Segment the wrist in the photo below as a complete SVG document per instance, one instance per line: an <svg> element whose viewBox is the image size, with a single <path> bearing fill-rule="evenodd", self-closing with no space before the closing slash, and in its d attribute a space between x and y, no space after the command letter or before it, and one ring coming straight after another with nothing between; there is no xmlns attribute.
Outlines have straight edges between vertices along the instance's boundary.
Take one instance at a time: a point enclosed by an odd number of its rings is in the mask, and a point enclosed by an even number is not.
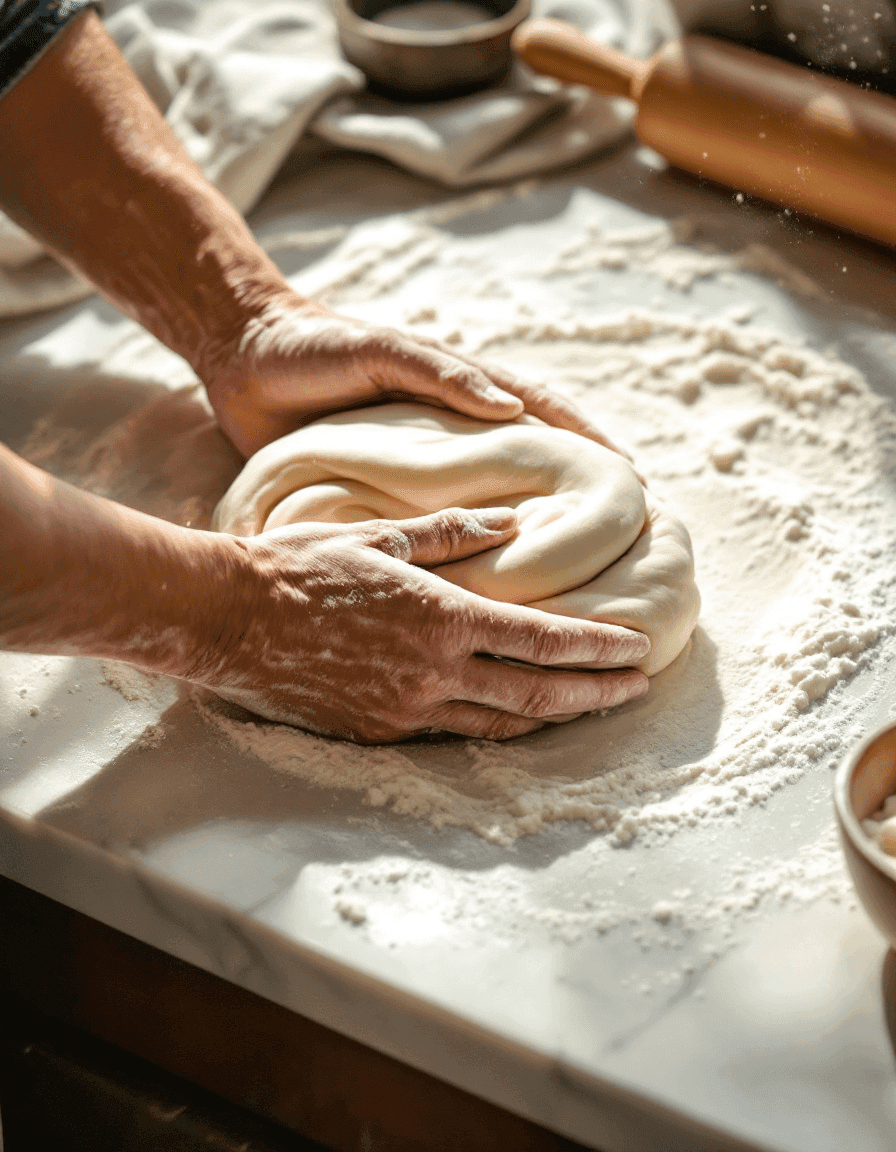
<svg viewBox="0 0 896 1152"><path fill-rule="evenodd" d="M241 582L230 579L242 562L239 549L228 546L228 537L183 528L89 494L57 480L0 448L0 647L33 653L127 660L149 670L189 678L221 636L218 621L229 618L228 599Z"/></svg>
<svg viewBox="0 0 896 1152"><path fill-rule="evenodd" d="M278 349L278 332L284 317L314 318L326 314L326 310L292 290L284 281L260 281L256 278L247 277L220 294L216 309L220 318L216 319L216 338L202 340L194 355L187 357L213 403L223 404L232 397L245 394L262 399L268 383L257 367L265 355Z"/></svg>
<svg viewBox="0 0 896 1152"><path fill-rule="evenodd" d="M206 344L202 362L194 367L203 383L220 426L240 452L247 457L266 444L319 414L328 404L297 389L297 381L302 379L302 350L319 351L320 320L337 319L328 309L288 289L283 293L255 297L252 306L246 308L229 339L216 345Z"/></svg>
<svg viewBox="0 0 896 1152"><path fill-rule="evenodd" d="M147 666L157 672L200 683L218 682L229 657L251 625L251 561L243 542L227 534L176 528L163 550L168 579L146 590L151 605L150 614L163 637L136 654L132 651L119 658Z"/></svg>

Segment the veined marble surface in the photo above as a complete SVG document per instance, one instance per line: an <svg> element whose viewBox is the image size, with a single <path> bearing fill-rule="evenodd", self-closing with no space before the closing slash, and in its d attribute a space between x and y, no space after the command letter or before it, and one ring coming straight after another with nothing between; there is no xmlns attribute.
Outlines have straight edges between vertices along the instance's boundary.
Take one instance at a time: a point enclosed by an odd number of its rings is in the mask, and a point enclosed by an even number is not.
<svg viewBox="0 0 896 1152"><path fill-rule="evenodd" d="M583 824L559 824L503 848L462 829L443 829L366 806L353 793L316 790L241 752L211 729L175 683L151 698L112 687L98 665L85 661L0 654L0 867L4 875L334 1029L604 1152L761 1149L765 1152L890 1152L896 1140L896 1071L879 988L885 945L850 898L767 902L729 938L654 922L586 932L570 931L567 894L617 890L645 909L671 889L710 890L725 860L797 857L831 826L829 763L736 818L683 830L665 843L593 855L598 834ZM805 269L835 293L824 334L867 367L896 322L863 322L857 305L892 290L896 259L855 242L780 230L772 212L740 212L725 194L651 171L631 149L482 210L475 226L483 235L523 222L546 248L563 240L565 214L582 201L611 220L693 213L767 244L794 244ZM142 383L132 370L115 375L115 350L133 336L130 324L96 300L0 329L0 436L16 447L39 418L67 397L101 428L133 405ZM319 250L367 216L410 210L447 195L372 161L332 158L304 174L299 164L270 193L255 218L262 234L319 231L318 240L295 246L291 271L313 266ZM748 279L693 287L687 307L710 312L748 296L777 320L818 340L819 314L768 281ZM489 917L508 885L525 892L530 918L497 932ZM680 311L680 294L641 275L612 280L616 299L663 296ZM591 718L545 738L555 760L600 731ZM161 352L141 367L148 381L183 371ZM835 273L847 261L856 274L840 289ZM882 384L892 385L889 363L879 356ZM884 718L879 706L868 709L868 725Z"/></svg>

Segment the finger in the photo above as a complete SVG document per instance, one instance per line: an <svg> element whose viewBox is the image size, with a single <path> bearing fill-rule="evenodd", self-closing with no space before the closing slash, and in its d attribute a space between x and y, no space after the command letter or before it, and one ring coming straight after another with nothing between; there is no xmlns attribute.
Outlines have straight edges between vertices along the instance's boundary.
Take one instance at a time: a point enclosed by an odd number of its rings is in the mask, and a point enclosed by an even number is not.
<svg viewBox="0 0 896 1152"><path fill-rule="evenodd" d="M648 686L647 676L637 670L629 668L596 672L576 672L534 667L526 668L473 660L468 662L460 681L460 690L464 700L529 718L546 719L572 713L580 713L615 707L646 693Z"/></svg>
<svg viewBox="0 0 896 1152"><path fill-rule="evenodd" d="M473 417L494 420L510 420L526 411L553 426L578 433L629 459L630 454L599 429L575 403L542 386L529 383L500 367L486 364L423 338L408 338L392 329L369 332L373 355L380 364L370 374L371 382L387 397L397 393L432 399Z"/></svg>
<svg viewBox="0 0 896 1152"><path fill-rule="evenodd" d="M505 657L541 666L564 665L588 665L599 667L633 665L643 660L650 652L650 641L645 634L619 626L559 615L528 607L495 602L466 592L465 606L473 651L497 657Z"/></svg>
<svg viewBox="0 0 896 1152"><path fill-rule="evenodd" d="M631 460L630 454L601 430L575 402L543 386L520 379L508 371L489 365L486 370L492 382L504 391L522 400L526 411L552 426L571 431L590 439Z"/></svg>
<svg viewBox="0 0 896 1152"><path fill-rule="evenodd" d="M444 347L433 341L427 346L465 364L486 378L490 385L499 389L503 397L513 396L522 401L525 411L552 426L573 432L600 444L633 463L632 454L600 429L575 402L543 386L528 382L499 366L486 363ZM508 416L502 405L496 406L487 394L476 402L488 404L480 410L468 407L462 397L446 393L437 397L429 392L430 400L446 403L478 418L494 420L505 420L517 415ZM647 482L639 470L638 478L646 488Z"/></svg>
<svg viewBox="0 0 896 1152"><path fill-rule="evenodd" d="M517 532L517 513L511 508L491 508L476 510L452 508L429 515L401 521L377 521L359 528L365 543L402 561L422 567L429 567L468 557L506 542Z"/></svg>
<svg viewBox="0 0 896 1152"><path fill-rule="evenodd" d="M480 370L494 386L498 388L506 395L512 395L522 400L526 411L553 426L571 431L584 436L631 460L631 454L608 436L571 400L558 394L543 386L526 381L500 366L484 363L460 353L451 353L469 366Z"/></svg>
<svg viewBox="0 0 896 1152"><path fill-rule="evenodd" d="M458 356L447 349L404 336L400 333L385 329L371 330L368 336L369 350L374 358L374 365L369 374L370 381L386 396L403 393L419 398L430 398L473 417L497 420L512 420L523 411L523 403L496 385L482 366Z"/></svg>
<svg viewBox="0 0 896 1152"><path fill-rule="evenodd" d="M438 710L435 726L438 730L469 737L496 740L504 740L531 733L545 726L546 720L528 718L461 701L451 701Z"/></svg>

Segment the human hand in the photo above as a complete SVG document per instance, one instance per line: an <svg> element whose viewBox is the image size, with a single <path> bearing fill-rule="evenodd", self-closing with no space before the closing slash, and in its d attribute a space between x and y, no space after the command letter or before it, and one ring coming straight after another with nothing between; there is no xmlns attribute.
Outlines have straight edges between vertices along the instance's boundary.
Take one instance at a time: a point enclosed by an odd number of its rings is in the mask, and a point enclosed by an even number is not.
<svg viewBox="0 0 896 1152"><path fill-rule="evenodd" d="M479 362L429 338L344 317L298 297L269 305L227 347L214 346L199 369L220 425L238 449L247 456L291 431L332 412L392 400L413 399L452 409L483 420L507 421L527 412L556 427L574 431L616 451L622 451L599 430L575 404L541 386L525 382L504 369Z"/></svg>
<svg viewBox="0 0 896 1152"><path fill-rule="evenodd" d="M389 399L419 399L488 420L511 420L525 410L545 421L614 447L572 403L495 367L486 367L434 341L339 316L295 293L252 235L243 219L196 167L126 63L95 13L86 11L63 32L0 104L0 153L18 158L0 171L0 202L16 221L126 313L190 363L206 386L220 424L239 450L249 456L265 444L317 418L336 411ZM107 201L121 210L98 211L95 173L100 172Z"/></svg>
<svg viewBox="0 0 896 1152"><path fill-rule="evenodd" d="M618 627L548 615L529 608L489 601L446 582L425 569L502 544L515 532L516 518L510 510L450 510L401 522L373 521L349 525L302 524L243 539L221 533L219 567L228 573L226 599L207 604L204 632L192 649L199 656L176 672L267 718L362 743L393 742L436 730L498 740L516 736L597 709L616 706L647 691L647 677L629 666L644 658L650 643L642 634ZM588 664L599 671L553 670L553 665ZM488 655L539 666L507 664Z"/></svg>

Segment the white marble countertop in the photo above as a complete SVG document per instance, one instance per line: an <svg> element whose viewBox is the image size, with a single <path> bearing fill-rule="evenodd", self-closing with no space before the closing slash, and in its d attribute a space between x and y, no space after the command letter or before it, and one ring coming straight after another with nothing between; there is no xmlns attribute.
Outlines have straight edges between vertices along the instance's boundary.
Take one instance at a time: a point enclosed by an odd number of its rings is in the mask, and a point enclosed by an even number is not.
<svg viewBox="0 0 896 1152"><path fill-rule="evenodd" d="M444 828L364 804L356 793L318 790L247 754L213 730L174 684L149 693L112 685L101 667L89 662L6 654L0 657L0 870L16 881L388 1054L604 1152L751 1148L772 1152L890 1152L896 1139L896 1066L884 1019L880 982L885 946L854 901L839 869L802 898L772 893L747 914L680 926L651 917L650 909L673 888L711 894L730 861L799 860L830 827L831 754L795 783L728 819L685 828L667 841L613 850L585 823L560 823L503 847L462 828ZM747 295L779 323L839 347L892 394L894 374L877 350L896 324L861 312L862 299L891 297L896 259L859 244L784 226L764 208L741 211L721 192L650 171L632 148L501 201L483 202L473 230L481 236L523 224L545 247L556 244L581 206L612 221L699 213L736 246L761 237L822 284L832 303L797 296L761 278L693 286L686 307L708 313ZM116 369L115 354L131 327L96 300L0 328L0 436L18 446L37 420L66 401L101 428L141 400L139 379ZM374 162L346 157L281 179L254 217L260 230L350 228L370 215L406 212L447 195ZM587 891L617 892L633 916L608 932L578 929L575 913ZM600 719L587 719L541 740L546 764L561 764L599 736ZM525 892L527 914L520 926L503 917L502 891ZM647 288L644 274L615 280L613 291L637 300ZM143 363L148 376L179 372L161 353ZM870 695L863 723L884 719L888 700ZM294 271L315 268L316 248L296 246ZM680 307L675 290L655 281L649 291ZM849 264L855 275L837 281L839 264Z"/></svg>

